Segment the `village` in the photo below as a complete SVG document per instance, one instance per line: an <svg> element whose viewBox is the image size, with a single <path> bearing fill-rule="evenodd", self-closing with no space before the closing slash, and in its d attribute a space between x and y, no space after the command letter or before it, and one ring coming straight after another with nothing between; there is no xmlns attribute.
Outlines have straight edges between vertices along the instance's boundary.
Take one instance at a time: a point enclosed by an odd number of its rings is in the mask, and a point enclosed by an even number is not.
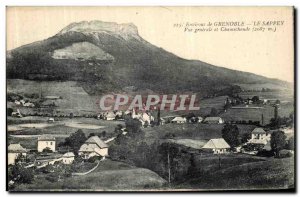
<svg viewBox="0 0 300 197"><path fill-rule="evenodd" d="M146 137L142 140L152 146L147 139L154 138L159 141L159 147L169 143L178 148L179 152L206 159L207 155L215 155L219 157L240 157L245 154L249 158L258 156L264 158L274 157L281 158L292 157L294 153L293 147L294 137L293 119L289 118L282 119L278 114L280 103L279 99L260 99L256 96L245 99L238 96L226 97L223 103L223 110L218 112L212 108L210 115L202 116L191 113L180 115L166 115L162 117L159 110L143 110L111 111L103 112L93 115L75 115L71 113L66 117L54 114L41 115L42 123L48 125L45 129L55 126L78 126L78 131L67 134L70 136L61 137L46 133L37 135L33 138L21 140L17 143L8 143L8 164L12 170L16 170L18 174L23 170L30 170L34 175L31 179L45 173L47 181L58 182L65 177L85 176L94 172L102 162L119 161L132 164L131 156L118 151L129 147L121 144L129 140L134 140L138 142L137 130L143 132ZM267 106L273 109L273 116L270 122L266 121L263 114L256 121L248 120L234 120L226 118L226 114L229 110L244 109L260 109ZM109 124L116 122L113 132L93 132L85 137L85 122L72 122L79 118L84 118ZM14 110L10 110L9 116L14 120L21 120L27 117L35 117L34 114L25 114L19 109L26 108L35 108L34 102L21 100L14 100ZM21 183L20 176L13 177L9 183L12 188ZM31 140L30 148L22 146L23 140ZM22 133L22 123L19 127L15 124L8 127L17 127L16 132ZM61 98L57 96L48 96L47 99L54 101ZM197 128L210 128L199 133ZM190 132L193 137L185 137L185 132ZM12 139L22 139L17 135L11 135ZM169 178L163 177L170 183L172 178L169 174ZM160 175L161 171L156 169L151 169ZM248 131L243 131L240 126L245 126ZM88 129L93 129L93 125L89 125ZM102 127L94 125L96 130ZM52 107L56 105L53 101ZM165 165L170 166L171 162ZM18 166L17 170L13 167ZM193 165L189 163L184 165ZM35 114L38 118L39 114ZM145 167L144 163L141 167Z"/></svg>

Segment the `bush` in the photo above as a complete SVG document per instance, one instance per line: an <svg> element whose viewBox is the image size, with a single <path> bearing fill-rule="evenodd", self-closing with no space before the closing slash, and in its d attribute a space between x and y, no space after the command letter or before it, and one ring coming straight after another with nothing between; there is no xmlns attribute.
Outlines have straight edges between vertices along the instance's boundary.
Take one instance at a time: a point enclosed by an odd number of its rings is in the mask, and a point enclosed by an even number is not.
<svg viewBox="0 0 300 197"><path fill-rule="evenodd" d="M42 152L45 153L52 153L53 151L48 147L45 148L45 150L44 148Z"/></svg>
<svg viewBox="0 0 300 197"><path fill-rule="evenodd" d="M34 178L34 172L33 170L29 168L25 168L22 166L18 164L15 165L8 169L8 176L9 180L12 180L18 183L23 183L28 184L32 182Z"/></svg>
<svg viewBox="0 0 300 197"><path fill-rule="evenodd" d="M266 157L273 157L274 156L274 152L273 151L261 150L259 152L258 150L257 156Z"/></svg>
<svg viewBox="0 0 300 197"><path fill-rule="evenodd" d="M47 180L49 180L47 181L54 183L52 182L57 182L59 178L59 175L56 173L52 173L48 175L44 178Z"/></svg>
<svg viewBox="0 0 300 197"><path fill-rule="evenodd" d="M92 157L91 157L87 160L88 162L93 163L102 159L101 158L100 156L94 156Z"/></svg>

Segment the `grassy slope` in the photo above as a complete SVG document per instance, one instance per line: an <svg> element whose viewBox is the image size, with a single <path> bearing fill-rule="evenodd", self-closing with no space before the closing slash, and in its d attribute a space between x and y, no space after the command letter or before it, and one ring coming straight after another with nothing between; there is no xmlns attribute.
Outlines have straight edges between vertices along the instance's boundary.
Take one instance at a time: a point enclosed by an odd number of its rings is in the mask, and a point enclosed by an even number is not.
<svg viewBox="0 0 300 197"><path fill-rule="evenodd" d="M179 186L181 188L206 189L233 189L237 190L242 189L285 189L294 187L294 158L276 159L271 159L264 161L255 162L242 164L237 166L231 167L224 169L215 171L210 174L210 176L201 177L191 180L190 180Z"/></svg>
<svg viewBox="0 0 300 197"><path fill-rule="evenodd" d="M45 81L41 82L28 80L14 79L7 79L7 92L11 92L23 95L26 93L33 94L31 93L40 94L41 91L43 96L60 96L63 98L54 101L55 103L62 112L75 112L83 110L90 111L96 111L97 107L96 102L96 98L87 94L82 87L78 86L77 82L71 81L64 82L54 81ZM21 111L26 109L22 108L21 107Z"/></svg>
<svg viewBox="0 0 300 197"><path fill-rule="evenodd" d="M144 129L146 134L145 135L146 139L151 140L164 138L164 137L167 133L171 133L175 134L176 137L182 139L206 139L219 138L222 136L221 131L224 125L212 124L167 124L157 127L149 127ZM252 125L238 125L240 132L241 136L243 133L250 132L256 127Z"/></svg>
<svg viewBox="0 0 300 197"><path fill-rule="evenodd" d="M39 191L37 190L46 191L51 189L54 190L68 189L71 190L80 190L95 191L104 190L108 191L127 190L134 190L151 189L160 188L167 182L155 173L149 170L141 168L137 168L121 162L107 160L100 163L99 167L94 171L87 175L68 178L61 182L51 183L46 180L42 178L38 179L35 179L34 183L29 185L22 185L17 188L19 190L30 190Z"/></svg>

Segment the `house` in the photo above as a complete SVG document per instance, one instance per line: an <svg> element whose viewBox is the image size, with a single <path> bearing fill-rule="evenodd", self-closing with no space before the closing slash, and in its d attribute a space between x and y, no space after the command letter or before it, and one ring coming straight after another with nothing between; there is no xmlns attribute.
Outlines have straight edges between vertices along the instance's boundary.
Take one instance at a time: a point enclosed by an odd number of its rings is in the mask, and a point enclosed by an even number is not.
<svg viewBox="0 0 300 197"><path fill-rule="evenodd" d="M188 122L186 121L188 120L184 117L176 117L170 121L173 123L177 123L180 124Z"/></svg>
<svg viewBox="0 0 300 197"><path fill-rule="evenodd" d="M50 100L55 100L60 99L60 97L58 96L47 95L49 96L45 96L44 98Z"/></svg>
<svg viewBox="0 0 300 197"><path fill-rule="evenodd" d="M145 125L149 126L152 121L154 121L154 117L153 116L152 117L150 113L146 112L136 113L137 112L133 109L132 113L131 115L133 119L136 119L140 121L142 125L143 126L147 126Z"/></svg>
<svg viewBox="0 0 300 197"><path fill-rule="evenodd" d="M10 144L8 147L8 165L14 165L16 161L17 158L21 155L26 157L27 152L28 151L19 144Z"/></svg>
<svg viewBox="0 0 300 197"><path fill-rule="evenodd" d="M54 118L49 118L48 121L50 123L54 123L55 122Z"/></svg>
<svg viewBox="0 0 300 197"><path fill-rule="evenodd" d="M203 118L199 116L200 117L193 116L195 117L191 117L189 120L190 123L201 123L203 120Z"/></svg>
<svg viewBox="0 0 300 197"><path fill-rule="evenodd" d="M17 100L16 100L13 102L17 105L21 105L21 102Z"/></svg>
<svg viewBox="0 0 300 197"><path fill-rule="evenodd" d="M34 107L36 106L32 103L28 102L29 103L24 103L23 106L26 107Z"/></svg>
<svg viewBox="0 0 300 197"><path fill-rule="evenodd" d="M201 123L203 120L203 118L199 116L198 117L198 123Z"/></svg>
<svg viewBox="0 0 300 197"><path fill-rule="evenodd" d="M69 152L65 153L62 157L62 162L65 164L69 164L73 163L75 156L73 152Z"/></svg>
<svg viewBox="0 0 300 197"><path fill-rule="evenodd" d="M261 144L266 145L269 140L270 142L270 139L271 135L266 133L266 131L265 131L261 128L255 128L251 133L251 138L248 142L248 143L253 144Z"/></svg>
<svg viewBox="0 0 300 197"><path fill-rule="evenodd" d="M224 120L220 117L208 117L202 122L210 124L223 124L224 122Z"/></svg>
<svg viewBox="0 0 300 197"><path fill-rule="evenodd" d="M104 119L107 120L111 120L109 121L114 120L115 120L116 116L117 115L113 112L111 111L104 114Z"/></svg>
<svg viewBox="0 0 300 197"><path fill-rule="evenodd" d="M87 159L94 156L100 156L104 157L108 155L108 145L104 142L97 136L93 136L86 140L86 141L80 148L78 152L79 155L84 157L84 159Z"/></svg>
<svg viewBox="0 0 300 197"><path fill-rule="evenodd" d="M23 117L18 108L17 111L18 112L12 112L11 116L14 117L22 118Z"/></svg>
<svg viewBox="0 0 300 197"><path fill-rule="evenodd" d="M38 152L43 152L44 149L48 148L54 152L55 152L56 148L55 150L56 144L55 137L45 134L47 135L42 135L39 137L38 138L38 146L37 148Z"/></svg>
<svg viewBox="0 0 300 197"><path fill-rule="evenodd" d="M21 102L20 103L24 106L25 102L26 103L23 99L19 101Z"/></svg>
<svg viewBox="0 0 300 197"><path fill-rule="evenodd" d="M230 148L229 144L222 138L217 138L219 139L210 139L202 148L202 149L207 151L212 152L215 154L222 154L227 153Z"/></svg>
<svg viewBox="0 0 300 197"><path fill-rule="evenodd" d="M162 125L166 124L166 120L162 118L160 118L160 125Z"/></svg>

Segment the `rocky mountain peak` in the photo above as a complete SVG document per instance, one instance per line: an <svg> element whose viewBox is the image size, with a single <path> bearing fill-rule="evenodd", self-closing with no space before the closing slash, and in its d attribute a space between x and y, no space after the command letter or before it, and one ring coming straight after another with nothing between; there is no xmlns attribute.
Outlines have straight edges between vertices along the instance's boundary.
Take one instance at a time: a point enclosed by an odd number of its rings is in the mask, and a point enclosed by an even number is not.
<svg viewBox="0 0 300 197"><path fill-rule="evenodd" d="M125 39L134 38L139 38L138 31L137 27L134 24L130 23L119 24L114 22L106 22L95 20L93 21L84 21L72 23L60 31L58 34L59 35L69 32L78 32L86 34L105 33L117 36L119 36Z"/></svg>

